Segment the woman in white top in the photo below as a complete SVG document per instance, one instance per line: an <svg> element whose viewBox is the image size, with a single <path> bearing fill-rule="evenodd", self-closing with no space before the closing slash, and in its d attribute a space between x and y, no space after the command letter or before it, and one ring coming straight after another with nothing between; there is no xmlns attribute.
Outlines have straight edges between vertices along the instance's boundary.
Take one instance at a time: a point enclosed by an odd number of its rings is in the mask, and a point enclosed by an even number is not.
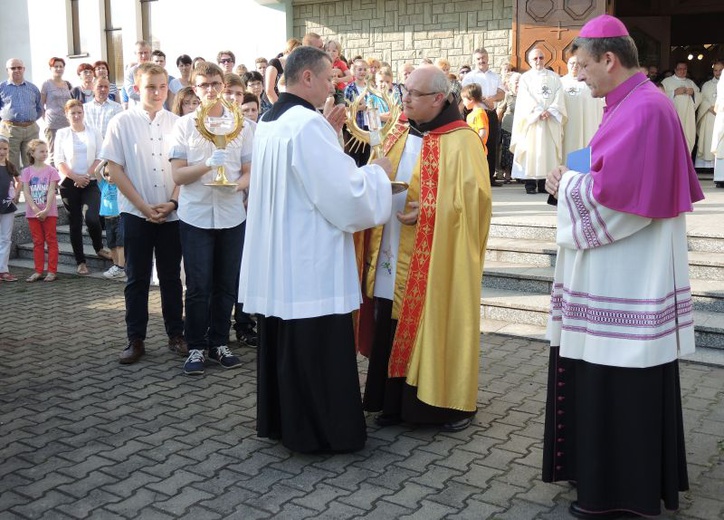
<svg viewBox="0 0 724 520"><path fill-rule="evenodd" d="M59 130L56 136L56 165L63 179L60 185L60 192L63 203L69 214L70 233L71 243L76 261L78 274L89 274L83 249L82 227L83 223L83 206L87 206L85 222L97 256L111 260L110 252L102 247L102 236L99 213L100 203L100 193L93 172L100 161L97 157L101 147L102 141L98 131L84 124L84 111L81 101L73 99L66 103L64 111L71 126Z"/></svg>

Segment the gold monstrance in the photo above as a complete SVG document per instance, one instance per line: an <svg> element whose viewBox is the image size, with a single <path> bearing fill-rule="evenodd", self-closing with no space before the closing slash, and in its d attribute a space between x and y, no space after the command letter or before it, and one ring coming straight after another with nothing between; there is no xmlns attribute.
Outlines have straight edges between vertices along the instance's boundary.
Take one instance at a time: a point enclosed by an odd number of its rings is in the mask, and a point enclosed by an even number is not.
<svg viewBox="0 0 724 520"><path fill-rule="evenodd" d="M209 100L200 106L195 122L196 127L202 137L214 144L217 149L226 149L227 145L237 137L242 130L244 118L237 104L224 100L221 96L216 99ZM236 183L227 180L224 165L218 167L214 180L204 185L216 187L237 187ZM208 116L209 111L220 102L225 110L221 117Z"/></svg>
<svg viewBox="0 0 724 520"><path fill-rule="evenodd" d="M368 86L360 94L352 103L348 101L347 128L351 135L347 144L354 152L366 143L372 147L369 162L383 155L382 146L385 140L397 123L401 114L401 108L387 92L381 92ZM383 126L380 116L379 108L368 103L365 111L365 121L370 130L364 130L357 125L356 116L360 104L366 97L368 93L382 100L389 107L389 117Z"/></svg>
<svg viewBox="0 0 724 520"><path fill-rule="evenodd" d="M353 102L348 101L347 128L351 135L347 144L353 152L357 150L366 143L371 147L371 151L368 163L377 158L384 156L383 147L385 140L397 123L401 114L401 108L387 92L382 92L367 86ZM389 108L389 117L383 126L381 119L379 107L371 104L366 104L364 117L368 130L361 129L357 123L356 117L361 101L365 99L368 93L382 100ZM398 193L408 188L407 183L400 181L391 181L393 193Z"/></svg>

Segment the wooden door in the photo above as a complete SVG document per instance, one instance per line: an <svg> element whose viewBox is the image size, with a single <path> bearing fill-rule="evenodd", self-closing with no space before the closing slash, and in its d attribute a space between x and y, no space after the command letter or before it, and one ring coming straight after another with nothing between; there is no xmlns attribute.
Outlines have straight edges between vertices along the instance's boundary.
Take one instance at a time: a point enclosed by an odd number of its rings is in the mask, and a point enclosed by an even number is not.
<svg viewBox="0 0 724 520"><path fill-rule="evenodd" d="M565 74L567 70L566 63L571 44L584 24L593 17L612 11L613 2L609 0L515 0L513 23L513 65L521 72L531 69L526 58L529 51L536 47L542 50L546 58L546 66L561 74Z"/></svg>

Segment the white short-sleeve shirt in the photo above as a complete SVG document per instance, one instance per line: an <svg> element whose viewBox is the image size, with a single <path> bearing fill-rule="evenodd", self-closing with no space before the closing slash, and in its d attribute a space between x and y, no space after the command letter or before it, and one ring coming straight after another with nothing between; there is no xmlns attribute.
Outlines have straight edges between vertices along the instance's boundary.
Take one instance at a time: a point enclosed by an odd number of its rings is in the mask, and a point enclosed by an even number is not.
<svg viewBox="0 0 724 520"><path fill-rule="evenodd" d="M121 166L136 190L148 204L154 205L168 202L172 197L175 186L171 173L171 167L168 157L171 144L171 135L178 116L166 110L159 111L152 120L147 112L139 105L119 114L110 121L99 158L115 162ZM118 195L119 211L145 218L142 212L131 203L119 190ZM167 222L179 219L175 211L167 216Z"/></svg>
<svg viewBox="0 0 724 520"><path fill-rule="evenodd" d="M234 227L242 223L246 217L244 206L244 193L230 188L221 188L204 185L214 180L217 170L212 169L195 182L180 186L178 215L182 221L196 227L207 229L224 229ZM186 115L177 121L173 133L169 159L183 159L190 165L204 163L212 154L215 148L214 144L202 137L196 128L197 112ZM225 165L225 175L230 182L237 182L241 176L242 165L251 163L253 134L251 125L245 121L242 131L234 140L227 144L227 161Z"/></svg>

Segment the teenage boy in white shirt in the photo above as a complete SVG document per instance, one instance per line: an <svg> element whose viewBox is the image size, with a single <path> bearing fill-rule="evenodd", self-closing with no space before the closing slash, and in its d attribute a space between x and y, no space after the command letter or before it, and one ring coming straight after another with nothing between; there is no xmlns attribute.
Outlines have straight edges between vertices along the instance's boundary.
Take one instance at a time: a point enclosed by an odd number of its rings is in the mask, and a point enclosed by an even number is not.
<svg viewBox="0 0 724 520"><path fill-rule="evenodd" d="M170 158L174 182L181 186L179 204L180 231L186 277L186 312L185 331L189 349L189 355L184 365L184 373L191 375L203 374L207 350L209 359L225 368L238 368L242 362L227 347L230 325L230 317L237 298L238 278L244 237L245 203L251 166L252 134L250 126L245 124L240 134L223 149L216 149L213 143L203 138L196 128L198 110L179 119L175 125ZM217 102L208 112L208 117L219 118L231 115L219 101L225 86L223 71L215 64L207 62L194 71L191 79L196 94L203 104ZM209 186L205 184L213 180L219 166L224 166L227 179L237 185L233 188Z"/></svg>
<svg viewBox="0 0 724 520"><path fill-rule="evenodd" d="M187 353L183 332L182 284L180 278L181 249L178 218L176 214L178 189L171 176L171 166L168 161L168 151L174 124L178 116L163 109L168 90L168 77L164 68L152 63L142 63L136 69L134 89L139 95L140 103L117 115L109 123L100 158L107 160L111 178L119 189L118 202L124 234L127 281L125 289L126 317L128 344L120 356L120 364L136 363L146 353L144 344L148 319L148 300L154 252L160 287L163 319L169 340L168 346L171 351L183 355Z"/></svg>

